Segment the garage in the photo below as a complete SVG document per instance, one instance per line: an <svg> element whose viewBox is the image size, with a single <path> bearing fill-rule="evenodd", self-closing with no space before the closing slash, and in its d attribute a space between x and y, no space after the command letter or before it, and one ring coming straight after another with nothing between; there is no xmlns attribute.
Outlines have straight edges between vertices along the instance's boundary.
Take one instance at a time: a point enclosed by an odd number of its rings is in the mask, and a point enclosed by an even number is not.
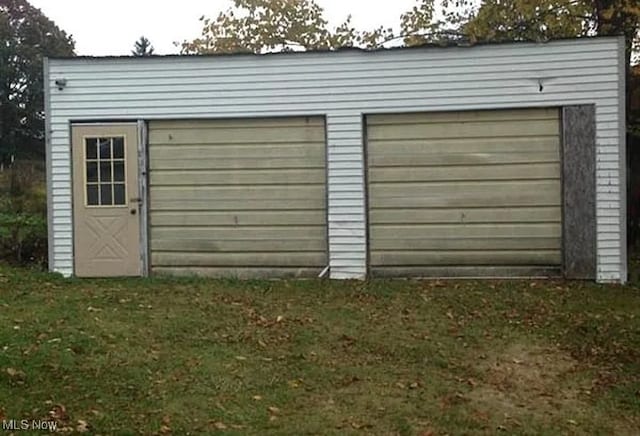
<svg viewBox="0 0 640 436"><path fill-rule="evenodd" d="M401 48L197 56L83 57L47 59L44 64L47 153L48 240L50 269L66 276L95 277L170 274L245 278L320 277L342 280L376 277L557 277L618 283L627 280L624 37L604 37L544 42Z"/></svg>
<svg viewBox="0 0 640 436"><path fill-rule="evenodd" d="M327 265L326 184L325 129L323 117L173 121L150 121L149 127L149 239L151 272L159 273L199 273L216 276L251 277L317 276Z"/></svg>
<svg viewBox="0 0 640 436"><path fill-rule="evenodd" d="M433 276L444 277L557 275L561 273L562 253L561 135L559 110L555 108L499 110L373 115L366 118L368 175L369 255L371 274L381 276Z"/></svg>

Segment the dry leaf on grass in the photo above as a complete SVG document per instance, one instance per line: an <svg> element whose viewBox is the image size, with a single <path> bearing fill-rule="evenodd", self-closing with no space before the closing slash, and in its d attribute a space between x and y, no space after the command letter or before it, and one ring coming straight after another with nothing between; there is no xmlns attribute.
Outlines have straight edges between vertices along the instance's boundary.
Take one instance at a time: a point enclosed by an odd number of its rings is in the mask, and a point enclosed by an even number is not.
<svg viewBox="0 0 640 436"><path fill-rule="evenodd" d="M78 420L77 423L76 427L76 431L80 433L85 433L89 431L90 430L90 426L89 425L86 421L82 420Z"/></svg>
<svg viewBox="0 0 640 436"><path fill-rule="evenodd" d="M219 422L219 421L213 424L214 427L219 430L224 430L228 428L223 422Z"/></svg>
<svg viewBox="0 0 640 436"><path fill-rule="evenodd" d="M24 378L26 375L23 371L12 368L10 367L5 369L6 373L12 378L15 378L20 379Z"/></svg>

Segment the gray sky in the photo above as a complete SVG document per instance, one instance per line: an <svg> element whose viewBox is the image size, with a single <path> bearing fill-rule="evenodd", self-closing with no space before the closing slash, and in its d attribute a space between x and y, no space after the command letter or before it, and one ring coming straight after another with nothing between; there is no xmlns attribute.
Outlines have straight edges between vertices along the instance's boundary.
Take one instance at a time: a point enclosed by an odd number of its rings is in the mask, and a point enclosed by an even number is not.
<svg viewBox="0 0 640 436"><path fill-rule="evenodd" d="M76 42L76 52L81 55L128 55L134 43L142 34L150 39L158 54L177 53L179 49L172 43L199 36L202 26L198 20L201 15L213 17L232 4L230 0L68 0L29 0L32 5L39 8L61 28L72 35ZM325 16L332 25L337 25L349 15L353 14L353 23L359 29L371 29L381 25L397 28L400 20L399 16L416 4L417 0L316 0L325 10Z"/></svg>

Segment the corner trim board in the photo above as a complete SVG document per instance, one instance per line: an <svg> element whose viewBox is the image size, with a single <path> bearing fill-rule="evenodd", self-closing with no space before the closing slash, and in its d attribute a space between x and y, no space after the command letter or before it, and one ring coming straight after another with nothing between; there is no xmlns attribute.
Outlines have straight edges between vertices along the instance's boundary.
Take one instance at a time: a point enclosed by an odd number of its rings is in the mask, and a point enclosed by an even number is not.
<svg viewBox="0 0 640 436"><path fill-rule="evenodd" d="M140 240L139 244L140 248L141 276L145 277L149 276L149 256L148 233L148 203L147 160L148 128L145 120L138 120L137 124L138 132L138 178L139 184L138 188L140 227Z"/></svg>
<svg viewBox="0 0 640 436"><path fill-rule="evenodd" d="M621 42L618 47L619 51L619 105L620 109L619 124L619 132L620 186L620 239L621 243L620 252L620 282L624 284L628 279L628 252L627 229L627 201L628 189L627 168L626 119L627 115L626 110L626 89L627 69L625 52L626 48L626 41L624 36L619 36Z"/></svg>
<svg viewBox="0 0 640 436"><path fill-rule="evenodd" d="M54 258L54 240L53 217L53 197L52 168L51 133L50 121L51 115L50 90L49 87L49 60L46 56L43 61L44 106L45 118L45 148L46 170L46 183L47 219L47 238L48 260L48 270L52 272L55 271Z"/></svg>
<svg viewBox="0 0 640 436"><path fill-rule="evenodd" d="M562 195L563 200L562 211L562 237L564 277L568 279L597 279L597 233L596 210L596 130L595 105L575 105L562 108Z"/></svg>

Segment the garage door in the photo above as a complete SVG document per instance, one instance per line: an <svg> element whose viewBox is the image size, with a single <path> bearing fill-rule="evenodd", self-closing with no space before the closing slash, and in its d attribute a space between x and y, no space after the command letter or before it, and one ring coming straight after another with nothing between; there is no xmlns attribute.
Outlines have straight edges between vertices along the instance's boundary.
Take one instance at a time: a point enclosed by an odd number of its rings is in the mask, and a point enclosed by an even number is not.
<svg viewBox="0 0 640 436"><path fill-rule="evenodd" d="M375 275L466 276L509 276L554 275L560 272L561 248L560 117L557 109L520 110L367 116L368 192L371 272Z"/></svg>
<svg viewBox="0 0 640 436"><path fill-rule="evenodd" d="M151 270L160 273L192 273L233 277L316 276L327 264L326 185L325 131L324 118L305 118L184 121L155 121L149 123L149 160L150 170L149 195Z"/></svg>

